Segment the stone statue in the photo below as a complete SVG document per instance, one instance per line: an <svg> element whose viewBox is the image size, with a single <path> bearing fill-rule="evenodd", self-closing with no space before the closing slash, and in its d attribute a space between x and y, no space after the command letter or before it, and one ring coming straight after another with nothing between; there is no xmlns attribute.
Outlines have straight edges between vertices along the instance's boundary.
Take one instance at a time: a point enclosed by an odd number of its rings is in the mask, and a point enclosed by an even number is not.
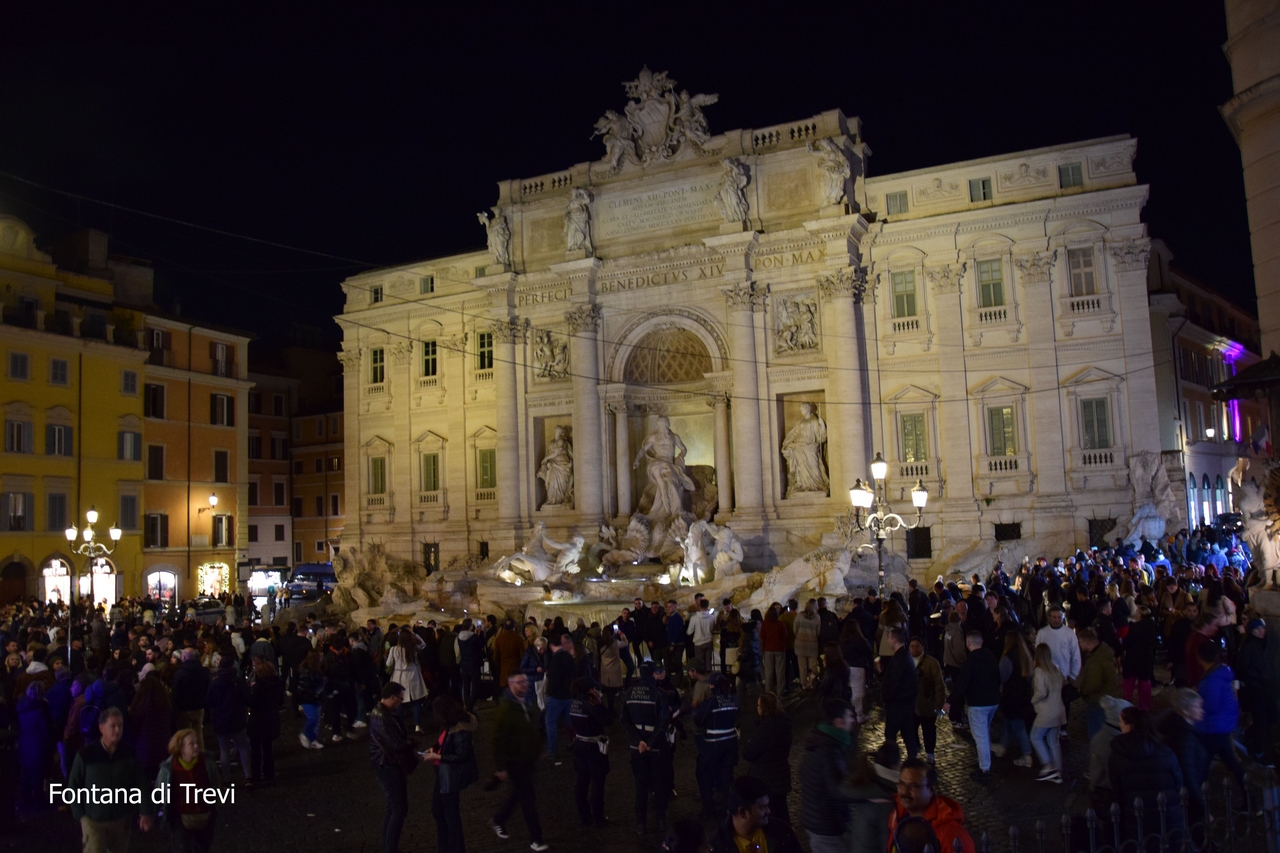
<svg viewBox="0 0 1280 853"><path fill-rule="evenodd" d="M583 250L588 256L594 252L590 232L590 203L591 197L587 190L575 187L572 191L564 219L563 231L566 239L566 251Z"/></svg>
<svg viewBox="0 0 1280 853"><path fill-rule="evenodd" d="M732 530L727 525L720 528L716 534L712 563L714 570L714 579L719 580L732 575L741 573L741 564L744 557L744 553L742 545Z"/></svg>
<svg viewBox="0 0 1280 853"><path fill-rule="evenodd" d="M611 171L619 168L624 158L635 159L635 144L633 140L635 128L627 118L609 109L603 117L597 120L592 138L603 135L606 151L604 161Z"/></svg>
<svg viewBox="0 0 1280 853"><path fill-rule="evenodd" d="M651 536L651 526L648 519L643 514L635 513L630 519L627 530L623 534L617 548L602 556L601 567L602 574L613 575L623 565L645 562L649 556L649 544Z"/></svg>
<svg viewBox="0 0 1280 853"><path fill-rule="evenodd" d="M492 565L496 577L511 583L521 584L524 579L521 574L536 582L542 582L561 572L576 573L584 542L582 536L576 536L568 543L557 542L547 535L545 523L537 522L529 539L522 548L520 553L502 558Z"/></svg>
<svg viewBox="0 0 1280 853"><path fill-rule="evenodd" d="M1144 535L1152 543L1163 537L1169 524L1181 520L1180 502L1174 497L1168 476L1159 453L1145 450L1136 453L1129 457L1129 478L1133 489L1135 512L1124 540L1136 546Z"/></svg>
<svg viewBox="0 0 1280 853"><path fill-rule="evenodd" d="M776 301L775 340L775 353L786 354L818 348L818 333L817 302L811 299L803 300L781 298Z"/></svg>
<svg viewBox="0 0 1280 853"><path fill-rule="evenodd" d="M715 527L712 523L699 519L689 526L683 541L684 559L677 580L678 584L699 585L712 579L712 558L708 551L708 539Z"/></svg>
<svg viewBox="0 0 1280 853"><path fill-rule="evenodd" d="M534 352L535 374L538 378L549 379L562 379L568 376L569 370L569 358L568 343L558 340L550 330L539 330L537 334L537 344Z"/></svg>
<svg viewBox="0 0 1280 853"><path fill-rule="evenodd" d="M718 94L690 96L687 90L682 90L678 97L678 104L674 121L676 129L687 139L700 147L708 141L710 136L706 119L700 108L718 102Z"/></svg>
<svg viewBox="0 0 1280 853"><path fill-rule="evenodd" d="M749 180L746 170L734 159L727 159L721 162L725 168L720 181L719 190L714 200L717 207L726 223L740 223L748 219L749 207L744 190Z"/></svg>
<svg viewBox="0 0 1280 853"><path fill-rule="evenodd" d="M840 145L833 139L827 138L806 144L807 150L819 158L823 179L824 201L826 205L837 205L845 200L847 192L847 182L852 173L850 163Z"/></svg>
<svg viewBox="0 0 1280 853"><path fill-rule="evenodd" d="M605 162L611 171L615 171L626 161L643 165L670 160L687 147L700 151L710 137L705 117L702 112L703 107L717 102L718 95L689 95L687 91L681 91L678 96L674 92L675 81L665 72L654 73L645 67L640 72L636 80L622 84L630 99L622 115L609 110L596 122L593 136L603 136L606 148Z"/></svg>
<svg viewBox="0 0 1280 853"><path fill-rule="evenodd" d="M801 420L786 434L782 446L782 453L787 463L788 477L788 495L811 492L827 493L829 484L828 473L823 457L823 447L827 441L827 428L822 418L818 416L812 403L801 402Z"/></svg>
<svg viewBox="0 0 1280 853"><path fill-rule="evenodd" d="M1241 537L1250 547L1254 566L1262 584L1269 590L1280 589L1280 502L1280 465L1271 464L1264 472L1262 486L1251 479L1242 483L1238 491L1237 508L1241 515L1244 526Z"/></svg>
<svg viewBox="0 0 1280 853"><path fill-rule="evenodd" d="M598 535L598 540L588 551L588 563L591 568L599 572L604 555L618 549L617 532L611 525L601 525Z"/></svg>
<svg viewBox="0 0 1280 853"><path fill-rule="evenodd" d="M665 415L657 418L657 428L646 437L633 463L633 469L638 468L642 460L646 462L646 474L650 483L655 489L652 504L645 513L653 520L664 522L684 512L684 492L693 491L696 485L688 475L684 461L687 449L680 437L671 430L669 420Z"/></svg>
<svg viewBox="0 0 1280 853"><path fill-rule="evenodd" d="M486 228L488 250L496 264L510 265L510 244L511 232L504 214L500 211L491 216L488 212L477 213L478 221Z"/></svg>
<svg viewBox="0 0 1280 853"><path fill-rule="evenodd" d="M548 443L547 452L542 461L537 474L538 478L544 481L547 498L542 506L560 506L573 507L573 462L571 442L565 436L564 426L555 426L553 439Z"/></svg>

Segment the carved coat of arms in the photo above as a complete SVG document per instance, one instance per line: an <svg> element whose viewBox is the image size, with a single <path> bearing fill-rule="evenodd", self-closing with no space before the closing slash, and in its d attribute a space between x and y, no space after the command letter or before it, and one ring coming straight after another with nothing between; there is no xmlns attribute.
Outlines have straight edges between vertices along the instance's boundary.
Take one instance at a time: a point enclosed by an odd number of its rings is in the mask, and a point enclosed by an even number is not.
<svg viewBox="0 0 1280 853"><path fill-rule="evenodd" d="M674 92L675 82L666 72L654 73L644 66L636 80L622 84L630 100L622 115L610 110L596 122L594 136L602 136L606 147L605 162L616 171L625 161L643 165L670 160L688 146L699 150L710 137L702 107L716 103L718 95L689 95L688 91Z"/></svg>

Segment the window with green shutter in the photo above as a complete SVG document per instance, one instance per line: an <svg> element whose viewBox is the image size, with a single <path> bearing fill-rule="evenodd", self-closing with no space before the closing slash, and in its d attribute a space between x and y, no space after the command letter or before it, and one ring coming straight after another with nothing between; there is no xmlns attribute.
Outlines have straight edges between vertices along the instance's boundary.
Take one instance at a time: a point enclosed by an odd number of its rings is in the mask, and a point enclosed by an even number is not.
<svg viewBox="0 0 1280 853"><path fill-rule="evenodd" d="M895 272L891 273L894 311L894 318L912 317L916 316L916 283L914 271Z"/></svg>
<svg viewBox="0 0 1280 853"><path fill-rule="evenodd" d="M477 453L477 487L483 489L496 488L496 449L479 449Z"/></svg>
<svg viewBox="0 0 1280 853"><path fill-rule="evenodd" d="M1058 167L1060 187L1064 189L1079 187L1083 187L1082 172L1082 164L1078 162L1074 163L1064 164Z"/></svg>
<svg viewBox="0 0 1280 853"><path fill-rule="evenodd" d="M1002 260L996 259L978 261L977 265L980 301L980 307L984 308L1004 306L1005 302L1002 274Z"/></svg>
<svg viewBox="0 0 1280 853"><path fill-rule="evenodd" d="M1082 440L1084 450L1106 449L1112 447L1109 431L1109 424L1106 398L1081 399Z"/></svg>
<svg viewBox="0 0 1280 853"><path fill-rule="evenodd" d="M969 187L971 202L980 202L992 199L992 185L991 178L970 179L969 183Z"/></svg>
<svg viewBox="0 0 1280 853"><path fill-rule="evenodd" d="M51 424L46 424L46 455L73 456L73 427Z"/></svg>
<svg viewBox="0 0 1280 853"><path fill-rule="evenodd" d="M369 465L369 494L386 494L386 458L380 456L370 458Z"/></svg>
<svg viewBox="0 0 1280 853"><path fill-rule="evenodd" d="M1012 456L1017 454L1016 429L1014 419L1014 410L1012 406L988 407L990 455L995 456Z"/></svg>
<svg viewBox="0 0 1280 853"><path fill-rule="evenodd" d="M434 492L440 489L439 481L439 453L423 453L422 458L421 483L421 492Z"/></svg>
<svg viewBox="0 0 1280 853"><path fill-rule="evenodd" d="M927 459L927 447L925 431L925 417L923 413L905 414L901 416L903 456L903 462L921 462Z"/></svg>
<svg viewBox="0 0 1280 853"><path fill-rule="evenodd" d="M47 521L46 528L50 531L64 531L67 527L67 498L66 494L50 493L47 496Z"/></svg>

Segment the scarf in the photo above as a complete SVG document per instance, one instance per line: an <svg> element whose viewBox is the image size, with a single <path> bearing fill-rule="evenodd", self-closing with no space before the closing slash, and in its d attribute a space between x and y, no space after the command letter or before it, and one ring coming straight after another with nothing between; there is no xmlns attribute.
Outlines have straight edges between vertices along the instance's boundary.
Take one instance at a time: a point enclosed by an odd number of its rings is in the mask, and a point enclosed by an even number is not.
<svg viewBox="0 0 1280 853"><path fill-rule="evenodd" d="M835 740L846 750L852 747L852 736L850 732L836 727L826 722L817 724L817 730L831 737Z"/></svg>

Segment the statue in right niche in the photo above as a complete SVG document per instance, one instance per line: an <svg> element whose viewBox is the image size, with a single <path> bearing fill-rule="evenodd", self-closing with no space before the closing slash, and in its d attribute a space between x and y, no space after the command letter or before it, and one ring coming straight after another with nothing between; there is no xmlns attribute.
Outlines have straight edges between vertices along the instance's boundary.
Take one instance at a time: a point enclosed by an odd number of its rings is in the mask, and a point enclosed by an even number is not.
<svg viewBox="0 0 1280 853"><path fill-rule="evenodd" d="M782 454L787 464L788 486L787 495L815 492L826 494L829 487L828 471L823 456L823 448L827 441L827 426L817 413L814 404L804 401L800 406L801 419L786 435L782 444Z"/></svg>

